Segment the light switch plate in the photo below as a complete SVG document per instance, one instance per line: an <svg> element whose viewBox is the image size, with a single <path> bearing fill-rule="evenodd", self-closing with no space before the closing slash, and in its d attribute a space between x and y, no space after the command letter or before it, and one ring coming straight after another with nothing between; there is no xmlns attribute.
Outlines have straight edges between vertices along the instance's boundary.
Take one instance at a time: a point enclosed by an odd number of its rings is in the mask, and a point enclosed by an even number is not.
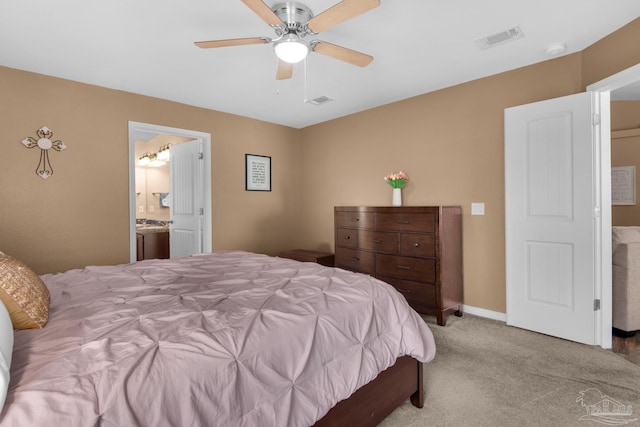
<svg viewBox="0 0 640 427"><path fill-rule="evenodd" d="M484 203L472 203L471 206L471 214L474 215L484 215Z"/></svg>

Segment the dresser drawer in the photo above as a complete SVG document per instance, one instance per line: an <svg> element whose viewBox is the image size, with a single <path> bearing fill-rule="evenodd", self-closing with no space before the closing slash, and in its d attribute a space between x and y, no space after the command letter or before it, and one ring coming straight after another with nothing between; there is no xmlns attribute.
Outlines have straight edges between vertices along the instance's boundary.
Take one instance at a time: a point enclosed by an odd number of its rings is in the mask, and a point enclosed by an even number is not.
<svg viewBox="0 0 640 427"><path fill-rule="evenodd" d="M399 212L397 213L377 213L375 219L375 228L378 230L403 231L430 232L435 232L435 215L430 213L405 213Z"/></svg>
<svg viewBox="0 0 640 427"><path fill-rule="evenodd" d="M358 230L354 229L346 228L336 228L336 245L341 247L354 248L358 248Z"/></svg>
<svg viewBox="0 0 640 427"><path fill-rule="evenodd" d="M372 230L360 230L358 233L358 243L360 249L391 253L398 253L398 234L396 233L371 231Z"/></svg>
<svg viewBox="0 0 640 427"><path fill-rule="evenodd" d="M336 211L334 220L335 222L335 227L369 228L373 228L375 223L374 218L374 213L370 212L350 211Z"/></svg>
<svg viewBox="0 0 640 427"><path fill-rule="evenodd" d="M362 272L371 274L375 274L375 255L374 253L344 248L336 247L335 259L336 267Z"/></svg>
<svg viewBox="0 0 640 427"><path fill-rule="evenodd" d="M436 255L435 234L400 233L400 254L402 255L424 257L435 257Z"/></svg>
<svg viewBox="0 0 640 427"><path fill-rule="evenodd" d="M409 206L405 207L373 206L335 206L334 210L336 266L374 276L394 286L417 312L436 316L438 325L445 325L447 316L452 313L458 316L462 315L463 288L462 265L462 210L460 206Z"/></svg>
<svg viewBox="0 0 640 427"><path fill-rule="evenodd" d="M413 306L437 308L437 304L435 292L435 285L431 284L399 279L385 276L378 275L377 278L392 285L399 292L403 295L409 304Z"/></svg>
<svg viewBox="0 0 640 427"><path fill-rule="evenodd" d="M436 271L435 259L424 259L382 254L376 254L376 275L390 276L403 279L435 283Z"/></svg>

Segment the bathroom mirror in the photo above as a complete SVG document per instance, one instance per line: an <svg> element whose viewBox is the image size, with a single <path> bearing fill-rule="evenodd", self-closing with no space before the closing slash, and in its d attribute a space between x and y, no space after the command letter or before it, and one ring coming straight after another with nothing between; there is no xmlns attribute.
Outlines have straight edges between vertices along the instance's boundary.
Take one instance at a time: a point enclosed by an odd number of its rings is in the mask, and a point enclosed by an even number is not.
<svg viewBox="0 0 640 427"><path fill-rule="evenodd" d="M136 221L138 223L166 224L170 219L170 202L171 198L169 192L170 181L169 168L170 158L169 151L170 147L192 140L192 138L160 134L146 141L135 141L135 161Z"/></svg>

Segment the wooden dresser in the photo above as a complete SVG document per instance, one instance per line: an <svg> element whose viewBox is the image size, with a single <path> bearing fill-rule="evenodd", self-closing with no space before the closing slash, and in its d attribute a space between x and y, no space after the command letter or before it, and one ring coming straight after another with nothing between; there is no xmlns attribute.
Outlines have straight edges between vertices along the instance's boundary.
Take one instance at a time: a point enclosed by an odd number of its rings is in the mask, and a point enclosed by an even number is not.
<svg viewBox="0 0 640 427"><path fill-rule="evenodd" d="M462 215L460 206L436 206L432 207L335 207L335 261L336 267L369 274L392 285L405 296L410 305L418 312L437 316L438 325L444 325L448 314L462 315L463 274L462 269Z"/></svg>

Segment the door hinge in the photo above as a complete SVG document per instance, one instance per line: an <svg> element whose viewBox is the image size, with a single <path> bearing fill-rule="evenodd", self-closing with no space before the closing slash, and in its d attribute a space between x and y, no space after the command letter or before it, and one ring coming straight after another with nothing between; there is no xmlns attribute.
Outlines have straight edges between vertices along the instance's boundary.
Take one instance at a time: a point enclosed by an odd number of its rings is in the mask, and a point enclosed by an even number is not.
<svg viewBox="0 0 640 427"><path fill-rule="evenodd" d="M600 310L601 304L601 303L600 299L594 299L594 311L596 311Z"/></svg>
<svg viewBox="0 0 640 427"><path fill-rule="evenodd" d="M594 217L596 218L600 218L601 213L600 208L599 206L595 206L594 209Z"/></svg>
<svg viewBox="0 0 640 427"><path fill-rule="evenodd" d="M203 152L199 152L198 155L198 159L202 160L203 158L204 160L204 154Z"/></svg>
<svg viewBox="0 0 640 427"><path fill-rule="evenodd" d="M600 114L594 113L593 116L593 125L599 125L601 123L601 119Z"/></svg>
<svg viewBox="0 0 640 427"><path fill-rule="evenodd" d="M199 215L203 216L204 214L204 208L199 208Z"/></svg>

